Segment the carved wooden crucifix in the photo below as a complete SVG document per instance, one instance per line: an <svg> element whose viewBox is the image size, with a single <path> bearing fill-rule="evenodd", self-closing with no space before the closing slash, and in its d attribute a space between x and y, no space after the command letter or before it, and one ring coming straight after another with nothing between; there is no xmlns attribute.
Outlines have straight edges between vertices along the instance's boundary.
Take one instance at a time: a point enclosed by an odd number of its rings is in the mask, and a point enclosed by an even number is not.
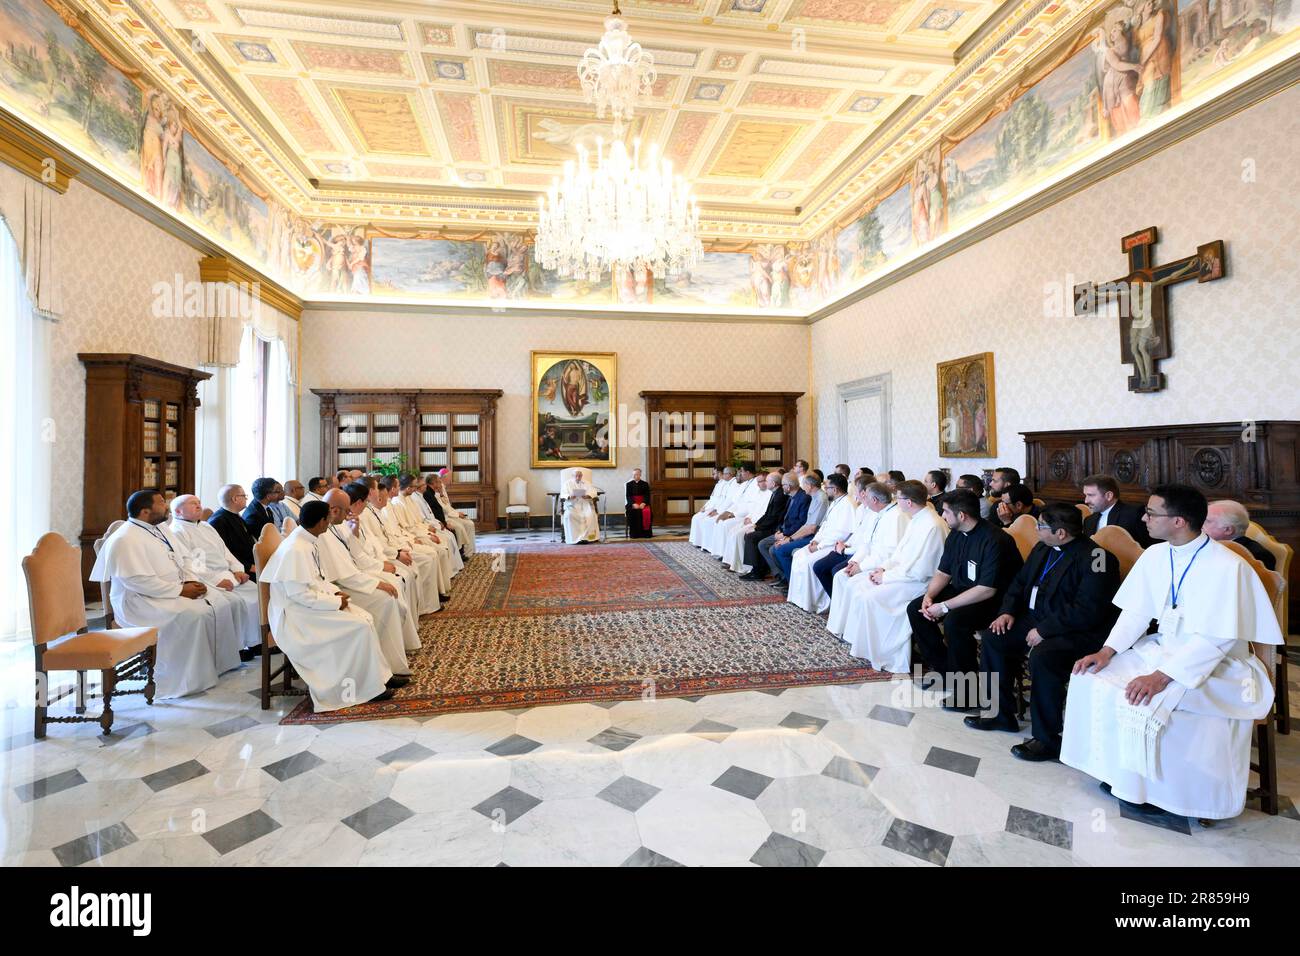
<svg viewBox="0 0 1300 956"><path fill-rule="evenodd" d="M1099 303L1113 300L1118 303L1121 337L1121 362L1134 364L1135 374L1128 378L1128 389L1137 392L1155 392L1166 388L1165 376L1157 367L1158 360L1171 357L1171 346L1167 314L1167 290L1169 286L1194 278L1199 282L1213 281L1225 276L1226 266L1223 240L1218 240L1199 246L1195 255L1160 265L1153 264L1153 250L1157 240L1157 227L1148 227L1122 238L1120 250L1128 255L1130 271L1127 276L1099 285L1089 282L1074 287L1074 311L1076 315L1095 314Z"/></svg>

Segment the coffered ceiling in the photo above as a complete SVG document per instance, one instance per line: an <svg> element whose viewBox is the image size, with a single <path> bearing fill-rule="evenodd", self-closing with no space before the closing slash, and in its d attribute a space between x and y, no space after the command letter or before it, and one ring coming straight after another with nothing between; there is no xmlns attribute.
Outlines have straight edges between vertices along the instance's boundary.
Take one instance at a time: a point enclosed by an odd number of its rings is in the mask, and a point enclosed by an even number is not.
<svg viewBox="0 0 1300 956"><path fill-rule="evenodd" d="M578 88L576 63L599 39L610 0L435 0L87 0L110 29L145 53L180 66L173 78L202 88L200 97L228 118L226 144L293 207L309 215L452 224L459 220L530 218L536 199L580 142L611 133ZM820 202L836 177L843 177L883 125L905 114L952 75L965 49L1017 16L1025 4L992 0L628 0L621 5L634 39L654 55L658 78L633 124L632 134L663 151L692 183L706 219L741 220L791 232L811 201Z"/></svg>

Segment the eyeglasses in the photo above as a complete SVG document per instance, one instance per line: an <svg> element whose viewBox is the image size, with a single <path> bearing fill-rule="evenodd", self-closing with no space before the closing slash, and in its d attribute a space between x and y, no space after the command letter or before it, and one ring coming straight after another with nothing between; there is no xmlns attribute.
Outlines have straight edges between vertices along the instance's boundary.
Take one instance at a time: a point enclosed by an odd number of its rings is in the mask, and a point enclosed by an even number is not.
<svg viewBox="0 0 1300 956"><path fill-rule="evenodd" d="M1171 513L1161 513L1155 512L1148 508L1144 510L1144 515L1149 518L1164 517L1176 517L1178 516Z"/></svg>
<svg viewBox="0 0 1300 956"><path fill-rule="evenodd" d="M1049 531L1053 530L1050 524L1040 522L1036 524L1037 529L1041 531Z"/></svg>

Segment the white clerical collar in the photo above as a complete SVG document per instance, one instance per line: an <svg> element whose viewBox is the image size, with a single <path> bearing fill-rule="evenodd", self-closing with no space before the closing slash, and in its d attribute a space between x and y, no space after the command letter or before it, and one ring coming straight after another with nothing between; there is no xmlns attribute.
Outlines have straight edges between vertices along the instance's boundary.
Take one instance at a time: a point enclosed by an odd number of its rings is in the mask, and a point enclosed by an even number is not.
<svg viewBox="0 0 1300 956"><path fill-rule="evenodd" d="M1170 547L1175 553L1180 555L1196 549L1203 545L1207 536L1202 531L1197 537L1185 544L1181 545L1175 545L1170 542Z"/></svg>

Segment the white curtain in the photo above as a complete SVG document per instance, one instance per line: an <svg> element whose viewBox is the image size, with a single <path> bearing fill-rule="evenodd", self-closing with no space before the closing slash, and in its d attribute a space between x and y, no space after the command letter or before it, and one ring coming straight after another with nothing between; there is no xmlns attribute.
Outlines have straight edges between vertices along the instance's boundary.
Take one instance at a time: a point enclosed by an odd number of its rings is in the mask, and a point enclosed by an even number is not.
<svg viewBox="0 0 1300 956"><path fill-rule="evenodd" d="M0 504L4 516L0 517L0 640L29 634L28 600L21 562L51 525L51 463L53 444L58 439L50 412L50 381L49 377L51 320L37 315L29 297L18 246L7 222L0 216L0 473L5 479Z"/></svg>
<svg viewBox="0 0 1300 956"><path fill-rule="evenodd" d="M263 474L276 478L282 483L297 477L296 429L296 385L292 373L291 346L282 339L275 339L269 343L265 372L265 429L263 437Z"/></svg>

